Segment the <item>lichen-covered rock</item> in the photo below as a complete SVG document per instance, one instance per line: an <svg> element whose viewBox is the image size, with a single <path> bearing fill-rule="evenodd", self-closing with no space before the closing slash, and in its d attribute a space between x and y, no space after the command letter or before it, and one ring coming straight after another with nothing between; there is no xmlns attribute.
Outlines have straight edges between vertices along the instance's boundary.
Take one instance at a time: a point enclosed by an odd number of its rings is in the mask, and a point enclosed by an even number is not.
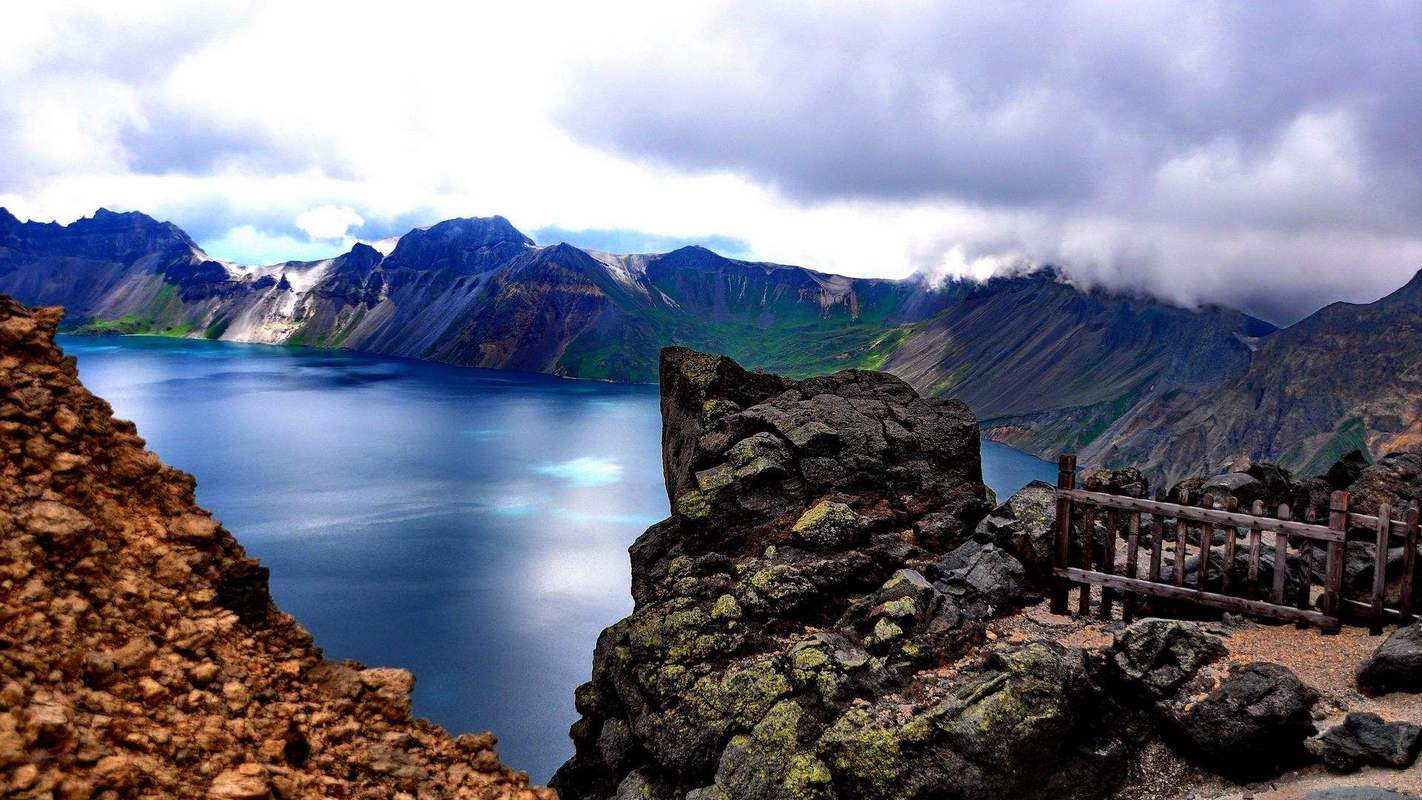
<svg viewBox="0 0 1422 800"><path fill-rule="evenodd" d="M1018 649L992 654L980 674L942 703L906 723L900 730L909 754L905 770L910 777L910 791L887 796L932 797L1101 798L1124 777L1128 742L1138 731L1121 715L1096 681L1084 652L1051 643L1034 643Z"/></svg>
<svg viewBox="0 0 1422 800"><path fill-rule="evenodd" d="M930 579L924 572L964 541L989 508L982 480L976 420L961 402L922 398L895 376L853 370L799 382L744 371L728 359L670 347L661 360L664 464L672 517L651 527L631 548L635 611L603 633L594 656L593 679L579 694L580 720L572 730L577 752L554 779L564 799L610 798L635 786L677 797L843 797L833 770L830 730L849 736L850 701L887 698L911 685L919 668L960 651L982 634L978 619L1026 598L1022 567L1011 556L991 548Z"/></svg>
<svg viewBox="0 0 1422 800"><path fill-rule="evenodd" d="M1041 481L1033 481L1021 489L1001 505L996 508L977 526L976 538L995 543L998 547L1010 553L1026 567L1034 578L1044 583L1050 576L1055 544L1056 496L1054 487Z"/></svg>
<svg viewBox="0 0 1422 800"><path fill-rule="evenodd" d="M331 797L551 798L551 791L527 787L527 778L500 765L489 735L451 736L429 722L409 720L410 673L326 662L304 629L272 604L263 567L246 557L238 541L194 501L192 477L162 465L128 422L114 419L108 404L88 393L52 339L60 309L29 309L0 296L0 745L0 792L9 797L160 797L245 799Z"/></svg>

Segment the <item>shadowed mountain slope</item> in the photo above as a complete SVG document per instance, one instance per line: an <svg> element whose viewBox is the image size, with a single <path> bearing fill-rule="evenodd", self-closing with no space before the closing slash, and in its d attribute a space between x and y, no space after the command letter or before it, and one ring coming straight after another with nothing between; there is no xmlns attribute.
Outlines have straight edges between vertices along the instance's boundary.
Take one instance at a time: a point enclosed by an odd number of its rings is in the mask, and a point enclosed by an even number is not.
<svg viewBox="0 0 1422 800"><path fill-rule="evenodd" d="M1422 271L1402 288L1371 304L1335 303L1261 342L1247 372L1196 391L1170 391L1129 415L1089 455L1094 462L1141 465L1173 479L1191 473L1212 473L1246 459L1273 460L1304 474L1321 474L1343 453L1360 448L1372 458L1422 445Z"/></svg>

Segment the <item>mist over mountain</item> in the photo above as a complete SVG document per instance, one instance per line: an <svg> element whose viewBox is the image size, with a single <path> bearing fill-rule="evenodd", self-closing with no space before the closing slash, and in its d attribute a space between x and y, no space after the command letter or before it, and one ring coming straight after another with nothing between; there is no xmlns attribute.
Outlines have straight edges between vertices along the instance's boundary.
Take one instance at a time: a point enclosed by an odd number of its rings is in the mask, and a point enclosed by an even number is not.
<svg viewBox="0 0 1422 800"><path fill-rule="evenodd" d="M144 334L339 348L455 364L616 381L654 382L659 348L674 344L727 354L750 366L800 377L850 367L893 371L923 392L962 398L974 408L988 436L1044 456L1078 450L1087 464L1140 463L1168 475L1252 458L1280 459L1292 467L1314 467L1357 445L1376 455L1415 436L1422 411L1410 402L1406 380L1382 393L1361 393L1365 371L1404 378L1416 371L1412 336L1378 338L1381 331L1415 328L1415 284L1372 306L1333 305L1285 331L1239 311L1213 306L1181 308L1138 294L1079 287L1051 268L980 280L855 279L800 267L732 259L697 245L657 254L613 254L561 244L539 246L502 217L453 219L410 231L379 250L361 243L335 258L252 266L210 259L179 227L136 212L101 211L68 225L25 222L0 209L0 290L27 303L65 305L69 331ZM1290 387L1308 375L1317 391ZM1190 446L1164 446L1176 435Z"/></svg>

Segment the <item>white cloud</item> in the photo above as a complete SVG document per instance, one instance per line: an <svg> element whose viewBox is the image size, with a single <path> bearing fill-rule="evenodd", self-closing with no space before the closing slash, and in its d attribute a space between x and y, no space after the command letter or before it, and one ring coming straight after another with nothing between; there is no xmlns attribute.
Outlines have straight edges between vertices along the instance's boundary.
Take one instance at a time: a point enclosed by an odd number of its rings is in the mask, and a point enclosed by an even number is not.
<svg viewBox="0 0 1422 800"><path fill-rule="evenodd" d="M676 237L723 236L745 241L757 257L856 275L900 277L916 269L971 274L1060 260L1086 280L1145 287L1179 301L1211 300L1287 312L1338 297L1368 300L1407 278L1422 244L1415 230L1422 162L1415 152L1418 18L1405 4L1366 12L1200 3L1187 14L1171 5L1071 2L1022 16L1002 6L841 2L814 11L783 3L662 2L450 4L426 0L342 7L263 1L192 5L160 1L136 3L54 2L8 9L0 38L0 202L22 217L68 221L104 207L143 210L183 225L209 250L252 262L324 256L334 247L454 216L503 214L524 230L627 228Z"/></svg>
<svg viewBox="0 0 1422 800"><path fill-rule="evenodd" d="M364 224L364 218L350 206L322 205L304 211L296 217L295 223L297 227L306 232L312 239L337 240L346 238L349 229Z"/></svg>
<svg viewBox="0 0 1422 800"><path fill-rule="evenodd" d="M270 264L292 260L303 261L319 260L339 255L345 248L343 242L334 246L331 242L313 241L277 234L273 235L262 231L251 225L241 225L228 230L220 237L203 243L204 251L214 258L225 261L248 264Z"/></svg>

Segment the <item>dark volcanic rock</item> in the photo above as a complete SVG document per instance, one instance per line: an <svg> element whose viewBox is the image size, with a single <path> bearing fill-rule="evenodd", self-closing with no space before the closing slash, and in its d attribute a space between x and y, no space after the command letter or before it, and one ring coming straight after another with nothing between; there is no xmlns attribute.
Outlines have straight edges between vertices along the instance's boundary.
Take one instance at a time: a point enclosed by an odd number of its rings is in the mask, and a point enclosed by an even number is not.
<svg viewBox="0 0 1422 800"><path fill-rule="evenodd" d="M1265 498L1265 486L1257 479L1250 475L1240 472L1234 472L1215 476L1206 480L1200 490L1202 494L1211 498L1215 504L1224 506L1229 498L1236 500L1241 508L1248 509L1254 500Z"/></svg>
<svg viewBox="0 0 1422 800"><path fill-rule="evenodd" d="M554 780L566 800L631 796L655 798L892 797L919 793L1075 797L1119 779L1123 756L1098 736L1105 705L1082 651L1043 645L995 657L966 679L974 688L940 686L933 670L982 640L982 620L1041 597L1023 565L1008 551L970 536L989 509L981 480L976 420L962 403L919 398L904 382L882 373L846 372L799 382L744 371L728 359L672 348L662 354L665 464L673 516L649 529L632 548L635 611L603 633L596 650L592 680L577 691L581 719L572 730L577 752ZM903 706L904 694L939 698L914 711ZM1062 736L1080 744L1058 748Z"/></svg>
<svg viewBox="0 0 1422 800"><path fill-rule="evenodd" d="M1370 658L1358 667L1356 679L1360 691L1372 695L1398 691L1417 693L1422 691L1422 624L1415 623L1394 632L1381 644Z"/></svg>
<svg viewBox="0 0 1422 800"><path fill-rule="evenodd" d="M1145 477L1136 468L1126 468L1118 470L1100 469L1089 472L1082 478L1082 488L1089 491L1140 497L1147 497L1149 485Z"/></svg>
<svg viewBox="0 0 1422 800"><path fill-rule="evenodd" d="M746 372L729 360L673 347L662 355L665 463L673 516L649 528L631 548L635 611L603 632L594 655L592 680L576 690L575 752L552 782L565 799L714 800L1013 797L1028 800L1084 800L1108 796L1124 781L1136 751L1164 729L1212 768L1233 776L1266 776L1306 758L1314 693L1278 664L1247 664L1197 704L1210 664L1225 655L1221 641L1192 623L1152 619L1128 627L1105 655L1044 641L988 641L986 621L1039 599L1050 558L1055 501L1052 486L1033 483L988 514L973 416L962 404L922 399L891 376L853 371L801 382ZM1143 494L1145 482L1130 470L1092 475L1096 488Z"/></svg>
<svg viewBox="0 0 1422 800"><path fill-rule="evenodd" d="M1140 732L1115 715L1115 709L1095 679L1083 651L1043 641L990 656L982 672L946 700L898 729L902 766L893 759L863 758L864 746L876 742L873 734L850 739L855 748L829 760L832 773L851 776L844 797L945 797L1080 798L1104 796L1122 777L1127 749L1116 735L1127 739Z"/></svg>
<svg viewBox="0 0 1422 800"><path fill-rule="evenodd" d="M1387 722L1374 713L1349 713L1342 723L1307 743L1308 749L1331 769L1342 772L1351 772L1365 766L1383 766L1401 769L1411 766L1417 758L1422 728L1408 722Z"/></svg>
<svg viewBox="0 0 1422 800"><path fill-rule="evenodd" d="M997 547L1013 554L1027 569L1034 578L1044 581L1050 576L1054 545L1056 510L1055 487L1040 481L1033 481L991 512L976 528L976 539L993 542Z"/></svg>
<svg viewBox="0 0 1422 800"><path fill-rule="evenodd" d="M1310 711L1317 698L1314 691L1299 681L1292 671L1280 665L1256 662L1235 667L1227 679L1199 703L1172 711L1170 715L1176 729L1192 751L1198 753L1204 763L1225 775L1239 779L1251 779L1271 776L1286 768L1305 762L1309 758L1303 742L1315 733Z"/></svg>
<svg viewBox="0 0 1422 800"><path fill-rule="evenodd" d="M1031 580L1022 564L1006 552L992 545L969 541L961 545L930 568L930 574L934 576L935 585L966 618L974 620L986 619L1004 610L1021 607L1041 599L1043 595L1039 583Z"/></svg>
<svg viewBox="0 0 1422 800"><path fill-rule="evenodd" d="M1117 635L1111 649L1110 664L1118 681L1154 702L1172 696L1204 666L1223 657L1228 652L1219 638L1206 632L1196 623L1162 619L1146 619L1135 623Z"/></svg>

